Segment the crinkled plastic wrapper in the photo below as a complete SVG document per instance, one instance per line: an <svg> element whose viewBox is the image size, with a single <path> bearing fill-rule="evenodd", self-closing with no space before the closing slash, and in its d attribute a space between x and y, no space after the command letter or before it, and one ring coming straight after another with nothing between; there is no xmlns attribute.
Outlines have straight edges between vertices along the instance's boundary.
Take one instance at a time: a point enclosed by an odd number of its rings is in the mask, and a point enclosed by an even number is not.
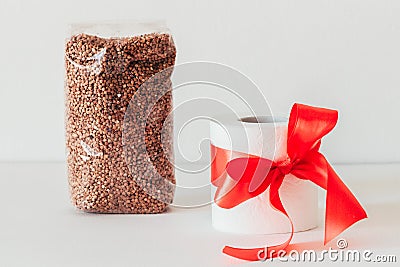
<svg viewBox="0 0 400 267"><path fill-rule="evenodd" d="M172 110L172 84L170 79L176 55L176 49L172 38L167 29L157 24L98 24L84 25L80 24L71 26L71 33L65 44L65 63L66 143L69 187L72 203L82 211L105 213L162 213L173 200L175 179L172 161L172 134L173 126L170 117ZM132 102L134 95L139 90L143 92ZM135 140L143 140L141 144L131 145ZM152 107L150 112L145 110L149 105ZM143 86L150 79L150 84Z"/></svg>

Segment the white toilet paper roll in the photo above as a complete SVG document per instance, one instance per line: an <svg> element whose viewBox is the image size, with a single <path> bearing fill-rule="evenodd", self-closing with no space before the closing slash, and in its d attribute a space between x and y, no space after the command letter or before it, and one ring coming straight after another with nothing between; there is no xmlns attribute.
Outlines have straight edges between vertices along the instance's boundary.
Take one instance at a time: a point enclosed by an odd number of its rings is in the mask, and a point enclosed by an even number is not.
<svg viewBox="0 0 400 267"><path fill-rule="evenodd" d="M254 118L249 117L240 119L233 117L221 117L212 122L210 126L210 136L211 142L214 146L225 149L250 154L277 161L285 159L287 154L287 120L283 118L274 118L266 116ZM290 224L285 216L271 207L269 199L269 188L265 192L230 209L225 209L218 206L214 203L212 205L212 223L213 227L220 231L238 233L264 234L283 233L290 232ZM284 181L279 191L283 205L293 222L295 231L303 231L316 227L318 219L318 202L317 187L309 181L299 179L290 174L284 177ZM216 189L213 185L212 196L213 200Z"/></svg>

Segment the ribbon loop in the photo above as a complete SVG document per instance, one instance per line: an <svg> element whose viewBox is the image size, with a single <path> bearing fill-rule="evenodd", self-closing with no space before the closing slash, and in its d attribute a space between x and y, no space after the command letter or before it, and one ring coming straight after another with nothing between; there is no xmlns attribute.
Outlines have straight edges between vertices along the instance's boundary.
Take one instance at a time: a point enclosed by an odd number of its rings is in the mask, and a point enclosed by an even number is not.
<svg viewBox="0 0 400 267"><path fill-rule="evenodd" d="M295 103L291 110L288 125L288 129L287 152L289 157L294 161L294 160L303 158L309 151L314 149L319 150L319 143L323 137L329 133L336 125L338 118L338 111L323 108L307 106L307 105Z"/></svg>

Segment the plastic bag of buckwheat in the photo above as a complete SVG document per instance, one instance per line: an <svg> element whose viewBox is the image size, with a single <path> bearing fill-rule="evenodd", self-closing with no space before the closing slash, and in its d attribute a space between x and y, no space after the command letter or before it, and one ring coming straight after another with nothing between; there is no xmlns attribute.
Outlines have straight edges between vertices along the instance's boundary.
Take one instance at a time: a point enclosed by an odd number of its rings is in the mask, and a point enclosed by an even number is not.
<svg viewBox="0 0 400 267"><path fill-rule="evenodd" d="M172 202L174 192L171 186L157 187L157 195L150 194L142 184L138 182L147 172L148 165L142 163L139 152L127 157L123 142L123 123L125 114L134 95L149 78L167 69L172 69L175 62L176 49L170 32L159 23L141 24L124 23L120 24L110 23L95 24L79 24L71 25L65 48L65 93L66 115L65 121L68 176L71 200L76 207L86 212L111 213L159 213L165 211L168 204ZM168 139L161 142L161 132L172 132L172 121L166 119L172 110L172 88L169 71L166 75L162 75L149 86L146 101L152 101L151 97L158 88L164 88L163 97L155 101L150 115L158 119L149 120L144 128L146 137L144 145L149 160L160 176L171 184L175 184L174 171L172 163L172 134L167 134ZM139 130L139 126L131 125L127 137L135 139L135 127ZM133 116L142 116L137 110Z"/></svg>

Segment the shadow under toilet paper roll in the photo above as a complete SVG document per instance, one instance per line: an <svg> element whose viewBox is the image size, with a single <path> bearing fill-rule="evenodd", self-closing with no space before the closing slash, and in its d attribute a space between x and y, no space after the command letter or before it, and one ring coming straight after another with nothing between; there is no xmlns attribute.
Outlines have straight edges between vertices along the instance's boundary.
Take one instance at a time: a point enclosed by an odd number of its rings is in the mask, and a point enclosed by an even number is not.
<svg viewBox="0 0 400 267"><path fill-rule="evenodd" d="M269 159L276 161L283 160L287 154L287 119L282 117L276 117L268 116L237 118L230 116L220 116L214 121L210 122L210 138L211 142L214 146L228 150L240 152ZM265 234L286 233L291 231L290 224L285 216L271 207L269 197L269 188L265 192L230 209L225 209L220 207L214 203L212 205L212 224L215 229L226 232L253 234ZM318 222L318 194L317 187L309 181L296 178L296 177L290 174L285 176L284 181L280 189L280 193L283 205L293 221L295 231L305 231L316 227ZM211 192L213 200L216 188L213 186Z"/></svg>

